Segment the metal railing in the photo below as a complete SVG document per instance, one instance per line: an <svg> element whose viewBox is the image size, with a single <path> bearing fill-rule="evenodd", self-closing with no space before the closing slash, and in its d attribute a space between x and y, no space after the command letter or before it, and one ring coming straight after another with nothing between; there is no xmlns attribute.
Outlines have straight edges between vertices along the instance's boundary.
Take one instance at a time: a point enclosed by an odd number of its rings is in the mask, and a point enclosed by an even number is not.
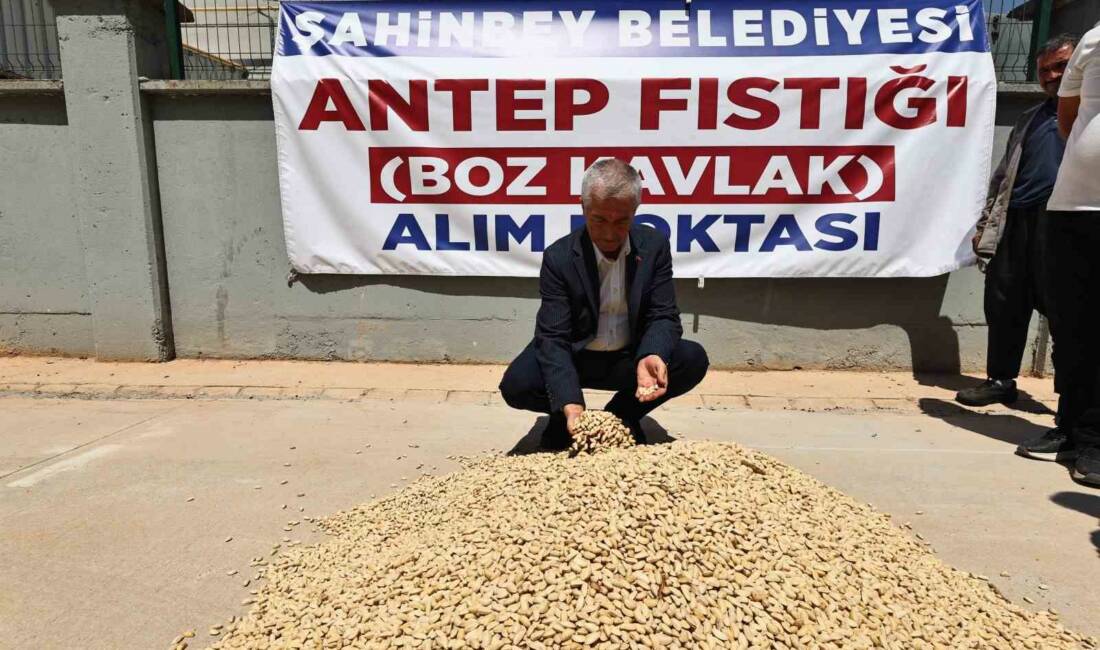
<svg viewBox="0 0 1100 650"><path fill-rule="evenodd" d="M55 16L48 0L0 0L0 79L61 79L61 65Z"/></svg>
<svg viewBox="0 0 1100 650"><path fill-rule="evenodd" d="M990 45L999 82L1026 82L1035 78L1034 59L1033 53L1049 36L1053 0L983 0L986 14Z"/></svg>
<svg viewBox="0 0 1100 650"><path fill-rule="evenodd" d="M193 22L179 24L183 53L182 62L183 77L190 79L270 79L276 25L278 18L279 4L277 0L181 0L181 4L193 13Z"/></svg>

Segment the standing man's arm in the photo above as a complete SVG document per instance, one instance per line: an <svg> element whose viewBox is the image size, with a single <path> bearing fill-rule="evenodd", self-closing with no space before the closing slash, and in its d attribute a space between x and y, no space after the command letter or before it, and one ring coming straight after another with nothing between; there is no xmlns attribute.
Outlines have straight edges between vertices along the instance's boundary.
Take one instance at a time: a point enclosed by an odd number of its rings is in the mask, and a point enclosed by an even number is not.
<svg viewBox="0 0 1100 650"><path fill-rule="evenodd" d="M643 402L655 400L664 395L667 389L667 367L673 352L682 335L682 327L675 294L671 253L668 240L662 240L662 245L656 254L653 281L649 291L649 302L647 310L641 319L646 324L636 353L638 388L656 386L656 391L645 393L639 390L638 399Z"/></svg>
<svg viewBox="0 0 1100 650"><path fill-rule="evenodd" d="M1060 96L1058 106L1058 129L1063 139L1067 139L1077 118L1081 101L1080 95L1075 96Z"/></svg>
<svg viewBox="0 0 1100 650"><path fill-rule="evenodd" d="M564 281L544 257L540 275L540 286L541 304L537 315L535 338L536 355L545 381L552 412L562 411L566 417L570 432L576 420L584 410L584 399L577 371L573 359L571 340L571 306Z"/></svg>
<svg viewBox="0 0 1100 650"><path fill-rule="evenodd" d="M1058 131L1064 139L1068 139L1078 115L1081 102L1081 95L1084 78L1086 62L1094 55L1095 41L1089 42L1088 37L1094 30L1086 34L1086 38L1079 43L1066 66L1059 89L1058 120Z"/></svg>

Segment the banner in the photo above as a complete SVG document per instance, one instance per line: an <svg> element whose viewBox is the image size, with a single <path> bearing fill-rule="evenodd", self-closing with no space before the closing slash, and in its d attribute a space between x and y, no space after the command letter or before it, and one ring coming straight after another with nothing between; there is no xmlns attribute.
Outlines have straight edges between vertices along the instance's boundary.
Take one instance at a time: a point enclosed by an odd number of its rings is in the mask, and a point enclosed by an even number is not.
<svg viewBox="0 0 1100 650"><path fill-rule="evenodd" d="M645 189L636 220L669 236L677 277L933 276L973 262L969 241L985 198L992 148L996 82L979 0L696 0L690 3L652 0L379 2L282 2L272 82L286 243L293 268L304 273L419 274L537 276L544 248L583 224L579 193L583 171L601 156L621 157L640 171Z"/></svg>

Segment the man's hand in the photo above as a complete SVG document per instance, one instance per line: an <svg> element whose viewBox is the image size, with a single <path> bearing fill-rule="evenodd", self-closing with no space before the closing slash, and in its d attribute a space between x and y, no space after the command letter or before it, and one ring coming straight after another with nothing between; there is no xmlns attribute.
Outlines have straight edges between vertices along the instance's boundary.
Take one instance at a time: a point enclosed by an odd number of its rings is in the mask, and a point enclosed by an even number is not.
<svg viewBox="0 0 1100 650"><path fill-rule="evenodd" d="M572 436L574 433L575 428L585 410L585 406L578 404L569 404L563 407L563 412L566 418L566 424L568 432Z"/></svg>
<svg viewBox="0 0 1100 650"><path fill-rule="evenodd" d="M661 357L654 355L649 355L639 361L637 368L637 385L636 398L643 403L652 401L660 398L667 392L668 384L667 366Z"/></svg>

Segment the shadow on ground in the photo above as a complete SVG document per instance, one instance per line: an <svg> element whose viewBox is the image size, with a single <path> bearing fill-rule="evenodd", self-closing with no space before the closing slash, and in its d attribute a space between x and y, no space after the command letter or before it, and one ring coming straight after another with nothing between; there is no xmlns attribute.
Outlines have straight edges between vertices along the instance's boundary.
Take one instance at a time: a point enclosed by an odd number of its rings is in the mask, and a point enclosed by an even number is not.
<svg viewBox="0 0 1100 650"><path fill-rule="evenodd" d="M978 386L983 380L960 374L914 373L914 377L921 385L938 387L949 390L958 391ZM1054 411L1037 400L1025 390L1020 389L1018 400L1014 403L1002 405L1006 408L1027 413L1043 415L1054 415Z"/></svg>
<svg viewBox="0 0 1100 650"><path fill-rule="evenodd" d="M508 455L524 455L541 452L540 441L542 433L548 425L549 417L544 415L537 417L529 431L516 444L508 453ZM651 417L646 417L641 420L641 425L646 438L646 444L667 444L673 442L677 439L672 437L666 429Z"/></svg>
<svg viewBox="0 0 1100 650"><path fill-rule="evenodd" d="M987 413L970 410L954 402L932 398L921 398L918 402L919 407L924 414L941 420L953 426L970 431L1012 445L1018 445L1024 441L1038 437L1047 431L1050 427L1039 425L1017 415L998 413Z"/></svg>
<svg viewBox="0 0 1100 650"><path fill-rule="evenodd" d="M1100 495L1075 492L1058 492L1051 496L1050 500L1054 503L1071 510L1082 513L1094 519L1100 519ZM1100 556L1100 526L1090 534L1091 541Z"/></svg>
<svg viewBox="0 0 1100 650"><path fill-rule="evenodd" d="M1027 441L1041 436L1053 427L1053 422L1048 426L1039 425L1019 416L1008 414L983 412L970 410L954 402L931 398L923 398L918 401L921 411L927 415L941 420L948 424L1015 446ZM1073 461L1057 461L1071 476L1074 466ZM1100 540L1100 530L1094 534L1094 542Z"/></svg>

